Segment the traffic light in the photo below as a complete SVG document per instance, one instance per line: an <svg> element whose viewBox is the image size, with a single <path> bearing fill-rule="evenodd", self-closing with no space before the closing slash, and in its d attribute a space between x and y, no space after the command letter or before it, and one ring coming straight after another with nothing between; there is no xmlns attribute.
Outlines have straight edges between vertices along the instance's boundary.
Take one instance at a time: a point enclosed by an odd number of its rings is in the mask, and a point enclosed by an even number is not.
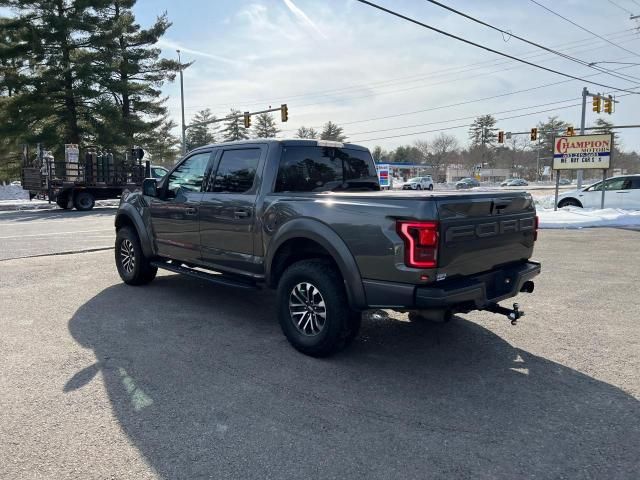
<svg viewBox="0 0 640 480"><path fill-rule="evenodd" d="M281 121L283 122L287 122L288 120L288 108L287 104L282 104L281 107Z"/></svg>
<svg viewBox="0 0 640 480"><path fill-rule="evenodd" d="M504 143L505 136L503 131L499 131L498 134L498 143Z"/></svg>
<svg viewBox="0 0 640 480"><path fill-rule="evenodd" d="M530 138L532 142L533 141L537 140L538 130L538 129L534 127L531 130Z"/></svg>
<svg viewBox="0 0 640 480"><path fill-rule="evenodd" d="M569 136L574 136L575 134L574 127L570 126L567 127L566 135Z"/></svg>
<svg viewBox="0 0 640 480"><path fill-rule="evenodd" d="M613 111L613 99L611 95L608 96L608 97L604 99L604 112L610 115Z"/></svg>
<svg viewBox="0 0 640 480"><path fill-rule="evenodd" d="M250 112L244 112L244 127L248 129L249 128L251 127L251 116Z"/></svg>
<svg viewBox="0 0 640 480"><path fill-rule="evenodd" d="M595 112L600 113L601 111L601 97L598 95L597 95L593 97L592 104L593 108L591 109Z"/></svg>

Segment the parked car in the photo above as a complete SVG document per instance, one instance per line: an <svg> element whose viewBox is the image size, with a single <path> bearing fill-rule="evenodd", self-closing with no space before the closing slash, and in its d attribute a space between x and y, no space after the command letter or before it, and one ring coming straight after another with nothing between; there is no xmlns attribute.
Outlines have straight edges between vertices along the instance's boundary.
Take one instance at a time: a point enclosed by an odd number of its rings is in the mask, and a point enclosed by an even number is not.
<svg viewBox="0 0 640 480"><path fill-rule="evenodd" d="M151 177L153 178L160 179L164 177L168 172L168 171L169 170L164 167L160 166L151 166Z"/></svg>
<svg viewBox="0 0 640 480"><path fill-rule="evenodd" d="M13 181L9 184L12 186L22 186L22 185L21 181L17 180L15 181Z"/></svg>
<svg viewBox="0 0 640 480"><path fill-rule="evenodd" d="M563 186L570 185L572 184L571 180L565 178L561 178L559 181L559 185Z"/></svg>
<svg viewBox="0 0 640 480"><path fill-rule="evenodd" d="M481 192L464 195L449 193L428 197L381 192L374 162L368 149L357 145L317 140L280 140L272 139L215 144L193 150L161 180L145 179L142 190L125 192L116 215L115 263L122 280L131 286L151 283L159 268L209 281L220 288L211 291L223 296L225 286L251 290L265 287L277 289L277 313L284 335L297 350L313 356L326 356L348 345L358 335L363 309L388 308L444 320L456 312L486 310L507 316L514 323L521 314L516 304L508 309L497 302L534 289L532 280L540 271L540 264L530 261L538 231L534 203L527 192Z"/></svg>
<svg viewBox="0 0 640 480"><path fill-rule="evenodd" d="M459 181L455 184L457 190L458 189L467 189L477 187L481 186L480 185L480 184L476 179L472 178L468 177L470 178L464 178Z"/></svg>
<svg viewBox="0 0 640 480"><path fill-rule="evenodd" d="M431 176L423 176L421 177L416 177L410 179L402 185L402 190L433 190L434 186L433 181Z"/></svg>
<svg viewBox="0 0 640 480"><path fill-rule="evenodd" d="M528 186L528 182L526 180L519 178L514 178L505 181L501 183L501 186Z"/></svg>
<svg viewBox="0 0 640 480"><path fill-rule="evenodd" d="M640 174L633 175L619 176L609 178L604 181L605 195L605 208L640 209ZM586 208L600 208L601 204L602 188L603 182L601 181L589 186L560 194L558 198L558 207L561 208L571 206Z"/></svg>

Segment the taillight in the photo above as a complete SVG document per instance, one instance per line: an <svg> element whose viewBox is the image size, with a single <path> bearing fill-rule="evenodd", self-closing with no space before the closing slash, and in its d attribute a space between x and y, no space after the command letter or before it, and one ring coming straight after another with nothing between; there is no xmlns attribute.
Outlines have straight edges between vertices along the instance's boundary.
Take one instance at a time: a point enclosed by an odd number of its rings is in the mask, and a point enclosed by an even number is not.
<svg viewBox="0 0 640 480"><path fill-rule="evenodd" d="M438 222L397 221L397 231L404 241L405 245L405 262L407 266L419 268L433 268L437 266L437 254L439 234L438 231Z"/></svg>
<svg viewBox="0 0 640 480"><path fill-rule="evenodd" d="M534 242L537 241L538 235L539 222L539 218L536 214L535 218L534 227L534 232L533 239L534 237Z"/></svg>

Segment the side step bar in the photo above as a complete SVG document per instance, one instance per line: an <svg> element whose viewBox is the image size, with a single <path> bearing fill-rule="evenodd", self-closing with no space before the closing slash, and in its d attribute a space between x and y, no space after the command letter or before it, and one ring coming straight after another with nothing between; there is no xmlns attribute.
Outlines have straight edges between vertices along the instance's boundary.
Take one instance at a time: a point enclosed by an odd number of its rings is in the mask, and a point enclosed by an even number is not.
<svg viewBox="0 0 640 480"><path fill-rule="evenodd" d="M220 285L251 290L259 289L258 285L250 280L245 280L236 276L232 276L224 274L219 274L209 273L197 270L175 263L166 262L166 261L157 260L149 262L154 266L158 268L186 275L211 282Z"/></svg>

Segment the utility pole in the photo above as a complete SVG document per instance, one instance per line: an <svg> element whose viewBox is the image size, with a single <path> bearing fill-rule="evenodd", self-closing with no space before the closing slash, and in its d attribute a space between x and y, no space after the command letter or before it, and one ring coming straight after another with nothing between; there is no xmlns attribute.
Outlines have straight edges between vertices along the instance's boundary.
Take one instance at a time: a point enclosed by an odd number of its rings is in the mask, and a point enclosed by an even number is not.
<svg viewBox="0 0 640 480"><path fill-rule="evenodd" d="M184 98L183 73L183 69L180 55L180 51L178 48L177 52L178 56L178 60L180 67L179 73L180 77L181 104L181 117L182 123L181 127L182 135L182 154L185 155L186 153L186 126L185 121Z"/></svg>
<svg viewBox="0 0 640 480"><path fill-rule="evenodd" d="M583 87L582 94L582 109L581 116L580 135L584 135L585 131L586 108L586 104L587 98L589 94L587 87ZM583 180L583 170L579 169L577 172L577 187L579 190L582 186Z"/></svg>

